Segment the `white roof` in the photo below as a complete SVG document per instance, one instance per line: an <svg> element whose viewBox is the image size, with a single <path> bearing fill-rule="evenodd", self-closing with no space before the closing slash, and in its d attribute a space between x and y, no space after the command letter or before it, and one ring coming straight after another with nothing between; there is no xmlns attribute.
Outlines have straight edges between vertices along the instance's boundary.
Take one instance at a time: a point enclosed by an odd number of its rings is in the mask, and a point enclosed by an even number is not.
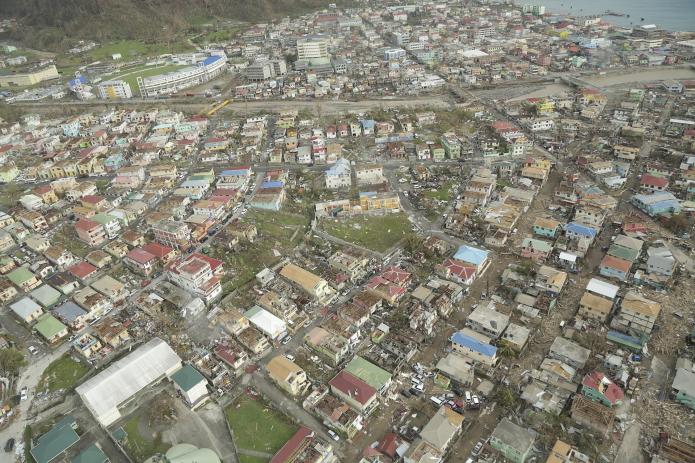
<svg viewBox="0 0 695 463"><path fill-rule="evenodd" d="M169 375L181 367L181 360L174 350L164 341L159 338L154 338L122 359L114 363L97 375L79 386L76 391L93 414L105 427L119 417L118 406L140 391L165 375Z"/></svg>
<svg viewBox="0 0 695 463"><path fill-rule="evenodd" d="M255 326L264 333L274 339L276 339L287 331L287 327L285 322L270 312L258 306L254 306L243 315Z"/></svg>
<svg viewBox="0 0 695 463"><path fill-rule="evenodd" d="M603 296L612 300L615 298L619 290L619 287L604 281L596 278L592 278L588 284L586 288L587 291Z"/></svg>
<svg viewBox="0 0 695 463"><path fill-rule="evenodd" d="M560 251L559 257L561 260L565 260L571 262L576 262L577 258L577 256L573 254L562 251L561 253Z"/></svg>
<svg viewBox="0 0 695 463"><path fill-rule="evenodd" d="M471 58L484 57L489 55L487 53L477 49L473 49L475 50L467 50L462 53L462 55L466 58Z"/></svg>

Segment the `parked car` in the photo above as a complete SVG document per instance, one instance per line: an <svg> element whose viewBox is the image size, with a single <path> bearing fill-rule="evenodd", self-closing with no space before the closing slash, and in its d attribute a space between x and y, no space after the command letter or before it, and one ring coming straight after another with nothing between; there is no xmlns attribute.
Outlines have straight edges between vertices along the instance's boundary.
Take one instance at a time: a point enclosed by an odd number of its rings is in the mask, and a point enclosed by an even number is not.
<svg viewBox="0 0 695 463"><path fill-rule="evenodd" d="M15 438L11 438L7 440L7 441L4 448L5 452L10 452L13 450L15 442Z"/></svg>
<svg viewBox="0 0 695 463"><path fill-rule="evenodd" d="M28 389L25 385L21 390L20 395L21 400L27 400L28 398Z"/></svg>
<svg viewBox="0 0 695 463"><path fill-rule="evenodd" d="M483 441L479 441L475 446L472 452L472 455L476 456L480 454L482 450L484 445Z"/></svg>
<svg viewBox="0 0 695 463"><path fill-rule="evenodd" d="M338 435L332 430L329 429L328 432L329 436L335 441L339 441L340 439Z"/></svg>
<svg viewBox="0 0 695 463"><path fill-rule="evenodd" d="M295 356L291 354L286 354L285 356L288 360L293 361L295 360Z"/></svg>
<svg viewBox="0 0 695 463"><path fill-rule="evenodd" d="M34 346L30 346L29 345L28 350L32 355L36 355L38 353L38 349Z"/></svg>
<svg viewBox="0 0 695 463"><path fill-rule="evenodd" d="M404 389L403 388L400 392L400 394L406 398L411 398L412 396L412 395L408 390Z"/></svg>
<svg viewBox="0 0 695 463"><path fill-rule="evenodd" d="M281 342L283 346L287 344L292 340L292 336L288 336L284 337Z"/></svg>

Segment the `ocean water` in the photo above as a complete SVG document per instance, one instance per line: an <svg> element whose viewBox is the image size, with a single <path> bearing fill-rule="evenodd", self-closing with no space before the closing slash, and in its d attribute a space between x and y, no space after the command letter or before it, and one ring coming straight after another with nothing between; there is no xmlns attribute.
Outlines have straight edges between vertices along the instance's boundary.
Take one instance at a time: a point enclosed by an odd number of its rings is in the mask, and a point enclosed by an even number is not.
<svg viewBox="0 0 695 463"><path fill-rule="evenodd" d="M601 15L605 21L628 27L644 24L656 24L664 29L672 31L695 31L695 0L561 0L517 0L517 4L536 4L545 5L547 13L568 13L574 15ZM607 10L628 15L621 17L602 15Z"/></svg>

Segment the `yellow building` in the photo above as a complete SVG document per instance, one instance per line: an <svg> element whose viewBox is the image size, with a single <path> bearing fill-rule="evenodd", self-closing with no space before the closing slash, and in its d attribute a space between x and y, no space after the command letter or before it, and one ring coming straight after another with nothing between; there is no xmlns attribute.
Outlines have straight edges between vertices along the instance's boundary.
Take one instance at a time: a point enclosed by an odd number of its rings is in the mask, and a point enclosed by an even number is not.
<svg viewBox="0 0 695 463"><path fill-rule="evenodd" d="M34 85L47 80L58 79L60 76L55 65L51 65L23 73L0 75L0 87L21 87Z"/></svg>

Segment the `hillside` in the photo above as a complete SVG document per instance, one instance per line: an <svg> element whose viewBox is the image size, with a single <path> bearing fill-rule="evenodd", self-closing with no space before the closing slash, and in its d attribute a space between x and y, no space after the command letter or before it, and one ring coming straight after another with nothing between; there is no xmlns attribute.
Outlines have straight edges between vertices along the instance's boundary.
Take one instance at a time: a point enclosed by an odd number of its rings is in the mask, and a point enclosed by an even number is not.
<svg viewBox="0 0 695 463"><path fill-rule="evenodd" d="M20 19L22 26L6 34L1 38L18 41L30 47L56 50L67 47L77 39L82 38L103 41L117 39L136 39L146 41L167 41L192 27L192 18L220 17L245 21L269 21L285 15L299 14L326 6L330 0L1 0L0 5L0 16L7 17L14 16Z"/></svg>

